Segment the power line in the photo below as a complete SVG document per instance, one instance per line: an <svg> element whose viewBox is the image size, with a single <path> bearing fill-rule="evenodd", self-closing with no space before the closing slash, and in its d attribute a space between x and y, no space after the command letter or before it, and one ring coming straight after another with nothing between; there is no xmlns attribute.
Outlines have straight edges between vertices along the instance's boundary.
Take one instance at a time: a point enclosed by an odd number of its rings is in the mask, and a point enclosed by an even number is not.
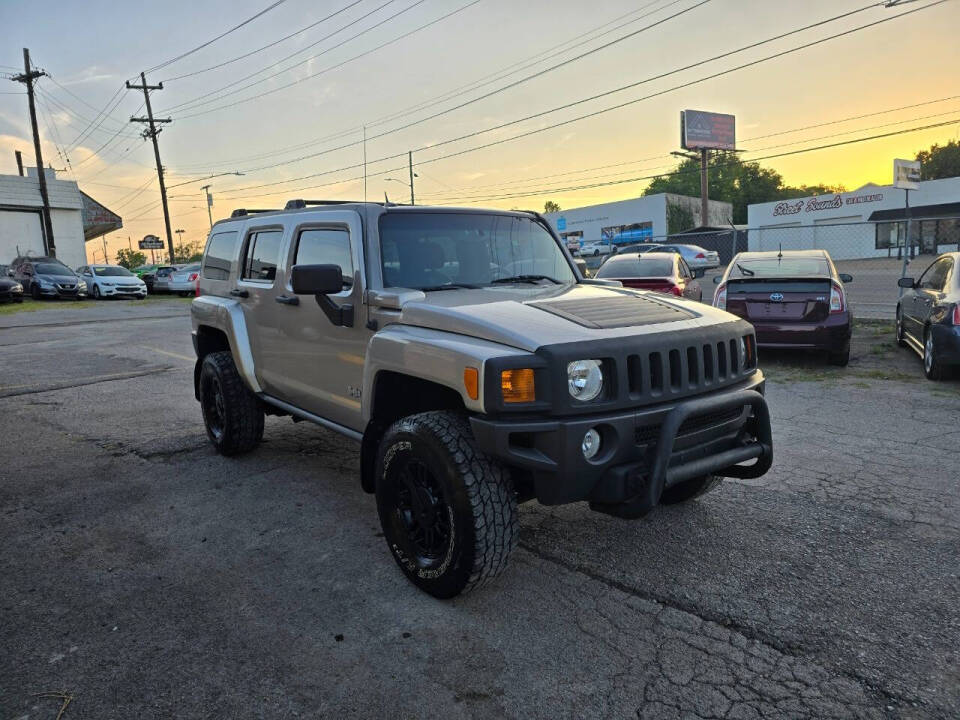
<svg viewBox="0 0 960 720"><path fill-rule="evenodd" d="M186 73L162 80L162 82L170 82L183 79L221 68L238 61L259 53L267 49L283 42L319 25L332 18L361 3L364 0L354 0L353 2L302 28L279 39L261 47L223 62L198 70Z"/></svg>
<svg viewBox="0 0 960 720"><path fill-rule="evenodd" d="M419 164L431 163L513 141L604 114L736 72L887 22L942 4L948 0L937 0L930 4L778 52L740 65L667 88L654 93L512 136L426 160L421 160ZM548 115L635 87L724 58L767 43L845 18L876 6L876 3L747 45L740 48L595 95L558 106L517 119L434 143L425 149L433 149L498 130ZM357 145L351 143L281 163L244 170L248 173L289 164ZM313 178L324 173L317 173L290 179L239 188L234 190L250 190ZM373 163L399 158L406 153L398 153L369 161ZM368 139L375 139L397 131L392 129Z"/></svg>
<svg viewBox="0 0 960 720"><path fill-rule="evenodd" d="M655 179L661 177L667 177L686 174L700 174L699 168L683 170L582 185L535 190L535 191L479 197L473 196L469 197L448 199L448 202L454 200L458 201L475 202L529 197L560 192L570 192ZM858 138L820 146L790 151L754 158L749 162L756 162L807 153L865 142L942 127L950 125L960 124L960 117L948 121L871 136L863 138ZM723 162L711 165L711 170L723 166Z"/></svg>
<svg viewBox="0 0 960 720"><path fill-rule="evenodd" d="M49 79L59 88L92 110L98 113L100 112L97 107L91 104L75 93L64 86L51 76ZM126 127L123 122L114 118L110 119L116 122L118 127L122 128ZM79 113L75 113L78 117L82 117Z"/></svg>
<svg viewBox="0 0 960 720"><path fill-rule="evenodd" d="M327 68L277 87L261 92L256 95L203 111L180 115L185 119L196 117L239 105L275 93L342 67L350 63L367 56L443 21L481 2L481 0L472 0L464 5L433 20L423 24L373 48ZM208 101L199 102L186 110L191 110L235 94L286 71L282 71L252 83L246 88L241 88ZM414 4L394 16L401 14L424 2L426 0L417 0ZM389 18L368 29L368 31L393 19ZM299 64L308 62L315 58L311 58Z"/></svg>
<svg viewBox="0 0 960 720"><path fill-rule="evenodd" d="M161 63L143 72L151 73L168 66L210 45L241 28L284 3L287 0L277 0L264 9L228 30L196 47L168 60Z"/></svg>
<svg viewBox="0 0 960 720"><path fill-rule="evenodd" d="M653 0L641 7L619 16L586 32L575 36L533 55L439 95L430 100L421 102L397 112L385 115L366 123L368 127L375 127L396 118L406 116L421 109L435 105L491 83L568 51L571 43L592 41L646 17L649 13L620 24L587 40L586 36L601 30L662 1ZM252 161L310 147L324 142L360 132L360 128L352 128L294 145L275 149L271 151L224 161L201 163L192 163L183 167L209 167L217 165L235 165L239 162Z"/></svg>
<svg viewBox="0 0 960 720"><path fill-rule="evenodd" d="M386 0L385 2L343 26L308 45L261 69L202 95L198 96L165 109L164 112L169 112L197 104L212 94L221 92L244 82L281 64L353 26L390 5L397 0ZM273 75L264 78L256 82L265 81L303 63L308 62L331 50L336 49L382 24L381 22L342 42L326 50L316 56L312 56L304 61L299 61ZM409 10L425 0L421 0L385 20L388 21ZM228 95L223 95L212 99L211 101L216 101ZM242 88L236 92L246 88Z"/></svg>

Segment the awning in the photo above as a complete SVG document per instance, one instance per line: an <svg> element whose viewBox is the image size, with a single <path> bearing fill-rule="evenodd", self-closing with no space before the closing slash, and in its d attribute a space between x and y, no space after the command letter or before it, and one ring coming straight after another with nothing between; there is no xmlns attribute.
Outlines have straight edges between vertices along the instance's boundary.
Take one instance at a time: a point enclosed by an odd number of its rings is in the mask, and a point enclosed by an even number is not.
<svg viewBox="0 0 960 720"><path fill-rule="evenodd" d="M924 219L960 217L960 202L919 206L911 206L909 216L913 219ZM906 208L882 210L874 211L867 219L872 222L883 222L903 220L907 219Z"/></svg>
<svg viewBox="0 0 960 720"><path fill-rule="evenodd" d="M122 228L122 218L117 215L90 197L85 192L80 191L82 202L82 217L85 241L89 241L116 230Z"/></svg>

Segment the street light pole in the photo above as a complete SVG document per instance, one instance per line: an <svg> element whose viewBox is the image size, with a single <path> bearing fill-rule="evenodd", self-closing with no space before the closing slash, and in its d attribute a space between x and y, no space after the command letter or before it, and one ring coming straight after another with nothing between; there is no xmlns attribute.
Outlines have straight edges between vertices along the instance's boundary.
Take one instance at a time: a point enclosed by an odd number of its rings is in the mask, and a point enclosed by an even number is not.
<svg viewBox="0 0 960 720"><path fill-rule="evenodd" d="M211 210L212 202L212 198L209 192L210 184L201 187L205 194L206 205L208 212L208 218L211 231L212 229L212 214Z"/></svg>

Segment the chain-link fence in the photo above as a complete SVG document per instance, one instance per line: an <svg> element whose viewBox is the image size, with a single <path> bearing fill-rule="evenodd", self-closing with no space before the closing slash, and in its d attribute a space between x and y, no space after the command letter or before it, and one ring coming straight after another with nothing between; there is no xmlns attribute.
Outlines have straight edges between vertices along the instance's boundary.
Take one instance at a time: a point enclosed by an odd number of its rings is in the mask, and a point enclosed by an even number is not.
<svg viewBox="0 0 960 720"><path fill-rule="evenodd" d="M906 275L918 278L940 252L960 251L960 217L936 218L911 218L908 241L907 223L904 219L887 222L840 222L828 221L807 225L798 224L756 228L741 228L719 231L690 232L644 238L646 242L664 244L683 244L696 245L719 254L720 268L709 272L702 281L705 301L713 296L712 276L720 274L737 252L821 249L829 252L839 272L853 275L853 281L846 286L848 301L856 317L879 319L893 319L899 292L896 280L904 274L904 258L907 262ZM585 258L590 268L599 267L606 255Z"/></svg>

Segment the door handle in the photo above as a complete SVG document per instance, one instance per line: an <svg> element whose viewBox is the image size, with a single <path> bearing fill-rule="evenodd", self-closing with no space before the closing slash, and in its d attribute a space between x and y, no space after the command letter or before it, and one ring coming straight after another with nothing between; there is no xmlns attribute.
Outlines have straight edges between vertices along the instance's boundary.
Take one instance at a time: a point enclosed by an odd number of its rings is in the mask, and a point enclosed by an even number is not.
<svg viewBox="0 0 960 720"><path fill-rule="evenodd" d="M288 305L297 306L300 304L299 296L294 296L281 295L274 298L277 303Z"/></svg>
<svg viewBox="0 0 960 720"><path fill-rule="evenodd" d="M235 288L235 289L230 290L230 295L236 297L245 298L249 297L248 290Z"/></svg>

